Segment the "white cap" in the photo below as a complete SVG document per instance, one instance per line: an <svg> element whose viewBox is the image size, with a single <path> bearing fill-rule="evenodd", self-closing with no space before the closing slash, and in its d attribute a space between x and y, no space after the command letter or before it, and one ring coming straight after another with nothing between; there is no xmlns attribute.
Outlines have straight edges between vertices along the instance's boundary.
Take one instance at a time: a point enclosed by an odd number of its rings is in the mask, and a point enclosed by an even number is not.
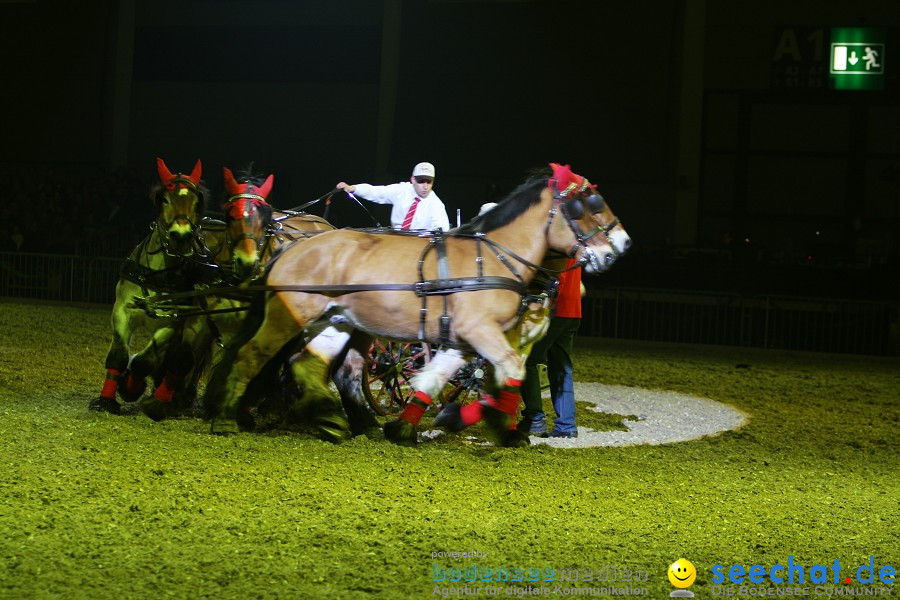
<svg viewBox="0 0 900 600"><path fill-rule="evenodd" d="M435 169L434 165L428 162L421 162L414 167L412 174L413 177L426 177L435 178Z"/></svg>

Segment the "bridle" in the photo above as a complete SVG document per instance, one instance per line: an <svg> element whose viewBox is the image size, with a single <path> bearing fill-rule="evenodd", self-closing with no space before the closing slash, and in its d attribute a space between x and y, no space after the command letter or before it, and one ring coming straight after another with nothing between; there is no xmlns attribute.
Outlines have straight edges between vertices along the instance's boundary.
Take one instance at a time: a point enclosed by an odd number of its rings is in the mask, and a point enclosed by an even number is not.
<svg viewBox="0 0 900 600"><path fill-rule="evenodd" d="M167 223L163 217L161 209L160 213L151 228L156 229L163 250L169 257L184 257L194 253L193 244L188 244L188 250L181 253L173 251L173 243L170 234L170 229L178 220L184 220L190 225L190 237L194 238L199 224L195 217L203 215L192 215L184 213L176 213ZM176 191L180 186L190 190L196 195L198 206L203 206L203 195L194 181L187 177L179 174L173 177L164 187L166 191ZM166 193L161 190L161 194Z"/></svg>
<svg viewBox="0 0 900 600"><path fill-rule="evenodd" d="M281 224L276 222L272 219L265 219L259 233L250 231L245 227L242 233L233 237L230 226L228 229L229 249L232 255L232 266L235 272L237 271L237 256L234 252L239 243L245 240L250 240L254 245L256 252L255 266L259 266L261 257L266 251L276 234L281 228ZM246 221L255 214L259 214L261 208L270 206L262 195L247 192L231 195L222 205L230 221Z"/></svg>
<svg viewBox="0 0 900 600"><path fill-rule="evenodd" d="M570 183L560 190L559 186L560 180L556 177L549 177L547 184L548 188L553 192L554 202L550 210L546 230L547 235L557 212L561 212L576 239L576 243L570 250L567 256L574 259L583 248L581 256L572 268L578 268L590 263L599 271L602 267L595 251L587 244L593 237L602 233L613 255L617 257L621 254L609 240L610 233L615 227L620 225L620 220L616 217L612 222L605 226L599 223L590 231L586 232L582 229L577 217L584 217L585 206L593 215L603 211L606 205L604 199L586 179L582 178L582 184Z"/></svg>
<svg viewBox="0 0 900 600"><path fill-rule="evenodd" d="M231 220L247 220L263 206L269 206L264 197L251 193L240 193L230 197L223 203L223 207ZM269 220L261 230L263 235L259 236L245 230L241 235L233 238L229 230L230 250L234 250L238 243L246 239L253 241L258 252L275 231L276 227L273 221Z"/></svg>

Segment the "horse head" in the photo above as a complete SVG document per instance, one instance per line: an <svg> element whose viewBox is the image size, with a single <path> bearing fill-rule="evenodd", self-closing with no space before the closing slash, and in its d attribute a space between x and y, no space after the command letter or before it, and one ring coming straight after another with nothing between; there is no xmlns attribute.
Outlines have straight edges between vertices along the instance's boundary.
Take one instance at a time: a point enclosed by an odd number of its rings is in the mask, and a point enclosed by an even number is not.
<svg viewBox="0 0 900 600"><path fill-rule="evenodd" d="M225 166L224 178L227 197L222 206L226 216L226 229L231 252L233 273L235 278L241 281L249 279L256 274L259 268L265 248L273 229L273 210L266 200L273 187L274 176L271 174L261 183L250 178L240 183L235 179L231 170Z"/></svg>
<svg viewBox="0 0 900 600"><path fill-rule="evenodd" d="M555 249L568 251L568 255L577 258L588 272L602 272L610 268L618 257L630 248L631 240L621 222L615 215L607 202L596 190L596 186L592 184L584 177L573 173L568 166L550 163L553 172L546 183L554 198L554 208L558 208L560 213L568 226L567 230L562 228L556 228L553 233L554 239L550 243L571 245L567 249L558 247Z"/></svg>
<svg viewBox="0 0 900 600"><path fill-rule="evenodd" d="M172 174L161 158L157 158L157 166L161 185L155 190L153 195L158 214L155 226L166 253L173 256L186 256L192 253L194 237L205 210L205 189L201 182L202 167L199 158L189 176L181 173Z"/></svg>

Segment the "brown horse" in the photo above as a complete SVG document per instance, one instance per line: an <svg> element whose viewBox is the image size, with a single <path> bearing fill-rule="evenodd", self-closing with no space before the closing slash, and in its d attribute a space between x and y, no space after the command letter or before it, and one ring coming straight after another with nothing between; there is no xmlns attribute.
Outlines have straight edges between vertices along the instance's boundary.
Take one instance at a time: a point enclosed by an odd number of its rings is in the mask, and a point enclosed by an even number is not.
<svg viewBox="0 0 900 600"><path fill-rule="evenodd" d="M197 231L205 210L205 188L201 182L202 165L199 159L190 175L172 174L162 159L157 158L157 168L160 181L150 192L157 209L157 217L151 228L151 232L132 252L123 266L116 288L116 298L111 315L112 340L105 362L107 376L100 395L89 404L92 409L119 414L121 407L116 399L117 392L126 401L136 400L143 394L146 376L160 369L165 361L165 351L180 334L180 326L165 319L155 319L132 302L136 296L150 297L193 289L196 276L196 257L199 250ZM155 394L169 403L186 374L181 364L160 382ZM129 350L133 335L138 328L149 333L150 339L145 348L130 361Z"/></svg>
<svg viewBox="0 0 900 600"><path fill-rule="evenodd" d="M416 444L416 425L438 391L464 361L463 351L477 352L493 365L496 389L495 418L487 418L506 445L526 444L528 439L511 428L519 402L519 390L525 364L504 333L518 324L528 284L550 249L575 257L588 272L605 272L630 245L630 239L610 208L584 177L573 174L568 167L551 163L551 169L529 179L492 210L450 234L375 233L355 230L328 231L299 246L287 249L270 267L266 282L268 289L261 325L247 342L215 366L207 393L219 398L220 412L211 425L214 434L236 433L238 407L252 397L251 380L301 330L308 341L301 357L292 363L292 374L304 393L303 402L319 410L321 430L340 428L339 406L326 387L331 362L342 353L355 330L384 338L422 341L458 348L443 353L443 360L432 360L414 382L417 392L398 419L385 424L385 437L400 444Z"/></svg>
<svg viewBox="0 0 900 600"><path fill-rule="evenodd" d="M225 216L224 224L218 227L211 224L205 226L201 234L209 247L214 249L211 255L213 262L224 271L220 276L221 281L235 285L243 285L261 276L263 268L275 252L287 243L305 239L319 232L335 229L328 221L315 215L291 211L281 211L270 205L267 199L274 185L274 175L270 174L263 181L251 175L240 177L240 183L229 168L222 169L227 194L222 206Z"/></svg>

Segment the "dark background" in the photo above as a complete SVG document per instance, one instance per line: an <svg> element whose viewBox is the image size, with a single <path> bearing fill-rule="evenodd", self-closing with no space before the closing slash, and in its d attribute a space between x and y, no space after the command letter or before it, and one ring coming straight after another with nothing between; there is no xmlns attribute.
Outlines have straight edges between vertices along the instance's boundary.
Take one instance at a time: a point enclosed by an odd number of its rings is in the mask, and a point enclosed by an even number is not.
<svg viewBox="0 0 900 600"><path fill-rule="evenodd" d="M173 171L189 171L200 157L215 206L222 195L221 167L276 174L272 204L289 209L327 193L339 180L380 184L407 179L414 163L427 159L437 165L437 190L455 223L457 208L463 221L516 185L528 170L551 161L567 163L598 185L636 242L632 252L604 278L604 283L674 288L898 299L898 228L900 217L900 88L893 52L900 49L900 13L894 0L820 1L675 0L625 3L603 1L327 0L112 1L0 0L3 134L0 171L8 196L0 211L6 236L13 221L26 230L27 250L37 250L47 228L79 236L145 230L152 206L145 192L155 178L155 157L162 156ZM885 89L877 91L835 91L827 75L829 29L850 26L885 28ZM328 217L338 226L371 226L361 208L336 195ZM368 205L383 224L388 212Z"/></svg>

